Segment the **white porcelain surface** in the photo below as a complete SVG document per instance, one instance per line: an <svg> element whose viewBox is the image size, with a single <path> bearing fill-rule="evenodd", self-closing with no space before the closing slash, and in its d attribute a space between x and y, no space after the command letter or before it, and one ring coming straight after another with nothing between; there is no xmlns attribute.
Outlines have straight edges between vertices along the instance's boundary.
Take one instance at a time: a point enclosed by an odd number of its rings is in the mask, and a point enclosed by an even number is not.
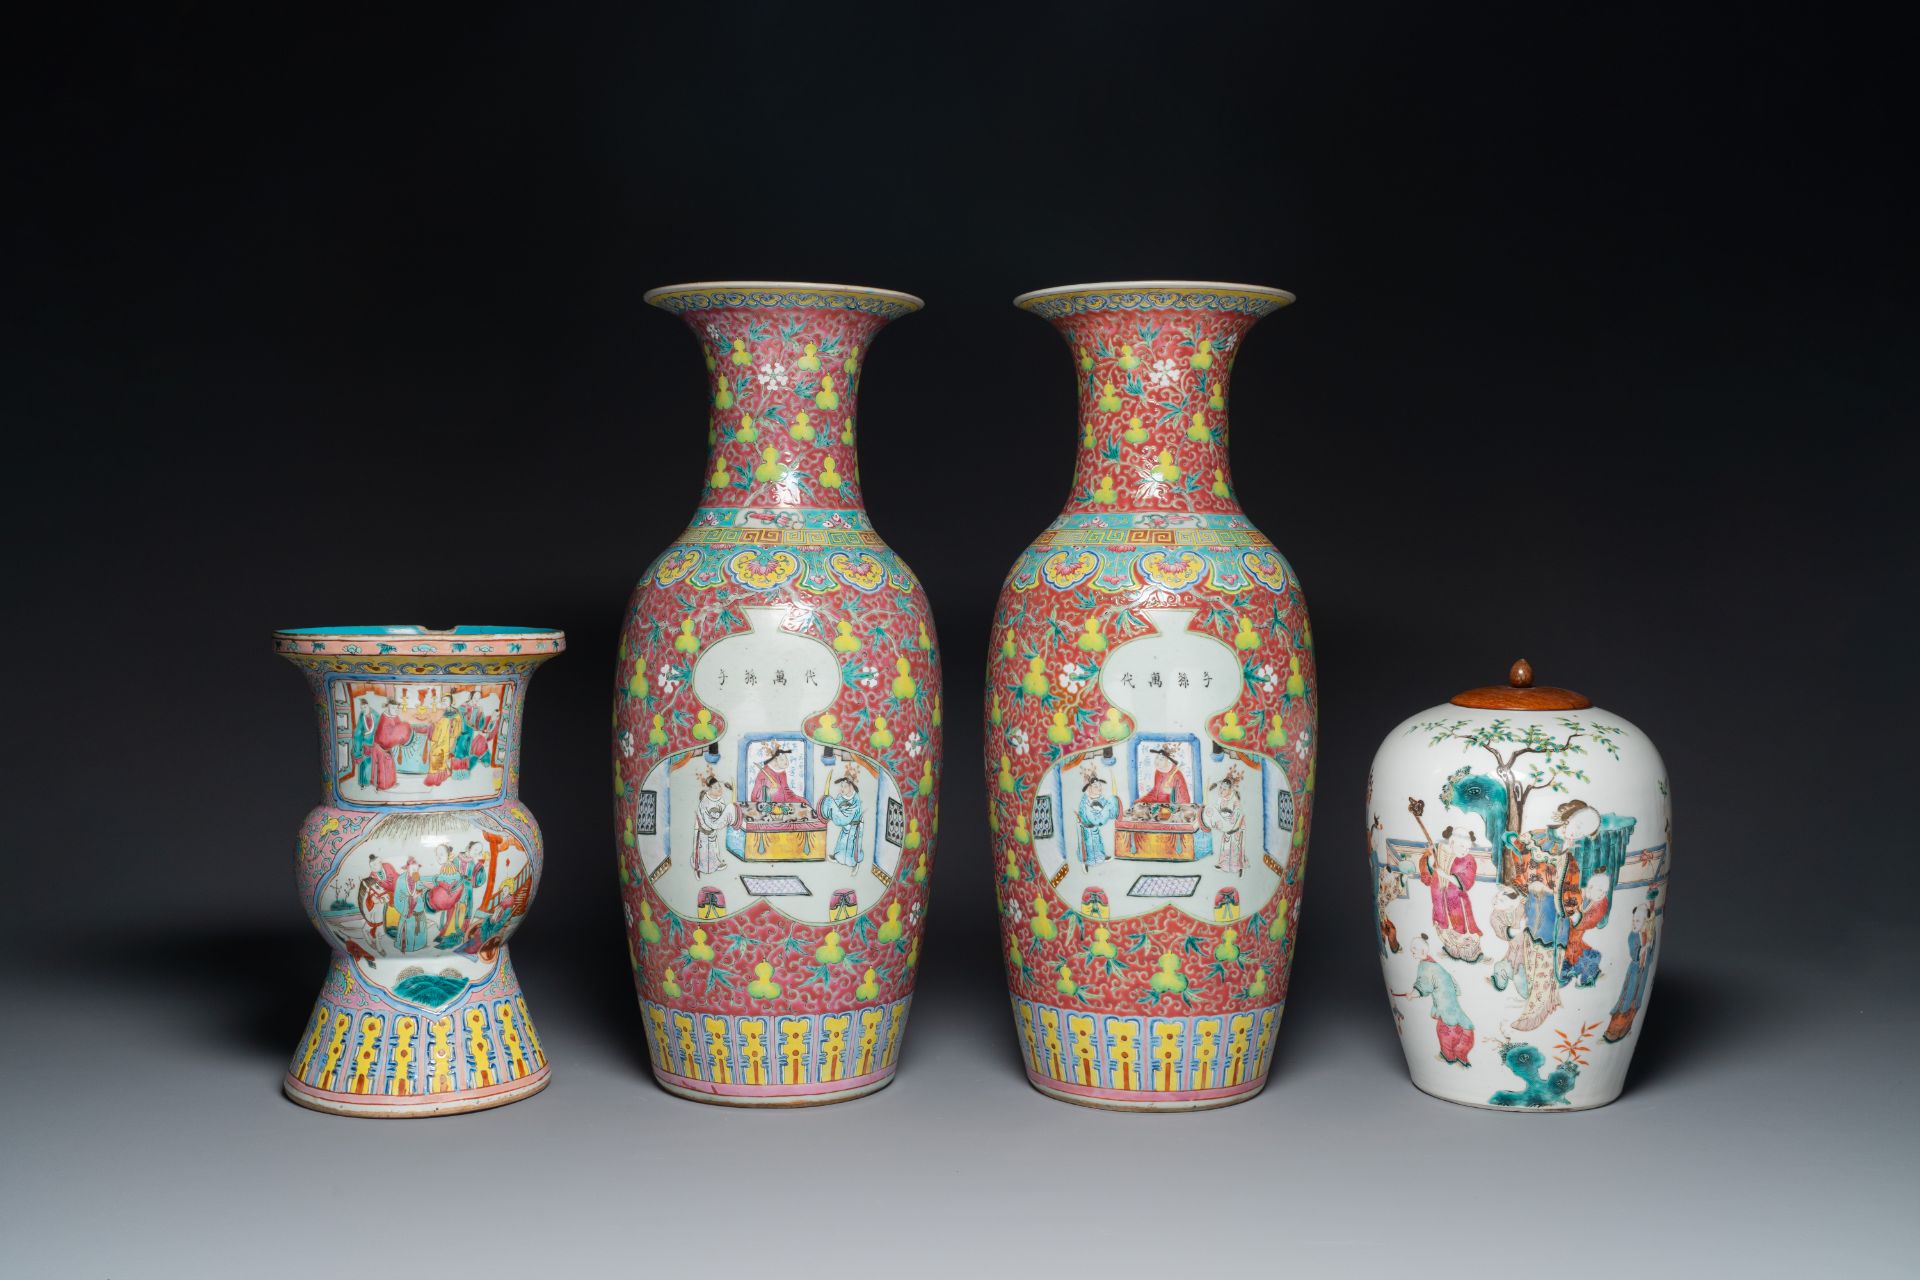
<svg viewBox="0 0 1920 1280"><path fill-rule="evenodd" d="M1376 938L1394 1016L1415 1086L1442 1099L1494 1109L1580 1109L1603 1105L1619 1095L1644 1014L1665 920L1671 832L1670 797L1661 757L1640 729L1602 708L1565 711L1479 710L1445 703L1410 718L1385 736L1369 778L1367 832L1376 908Z"/></svg>

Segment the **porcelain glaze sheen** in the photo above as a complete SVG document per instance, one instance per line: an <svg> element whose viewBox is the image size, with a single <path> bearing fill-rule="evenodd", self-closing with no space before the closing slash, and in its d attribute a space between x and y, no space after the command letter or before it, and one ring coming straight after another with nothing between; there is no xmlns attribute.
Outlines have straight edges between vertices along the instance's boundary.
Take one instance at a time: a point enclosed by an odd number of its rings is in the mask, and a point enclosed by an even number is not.
<svg viewBox="0 0 1920 1280"><path fill-rule="evenodd" d="M1298 579L1270 541L1250 524L1233 493L1227 455L1228 376L1251 325L1292 298L1281 291L1246 286L1150 282L1044 291L1015 301L1056 324L1072 350L1079 390L1079 459L1066 509L1017 561L1000 596L989 658L986 757L1005 963L1022 1056L1034 1086L1064 1100L1113 1109L1190 1110L1243 1101L1264 1086L1284 1004L1305 864L1314 782L1316 680L1310 626Z"/></svg>
<svg viewBox="0 0 1920 1280"><path fill-rule="evenodd" d="M882 1088L894 1074L918 964L937 825L941 736L940 665L931 612L918 581L867 522L855 446L856 398L861 372L879 328L920 305L907 294L844 286L742 283L681 286L649 293L649 301L684 318L698 339L708 371L711 408L703 499L688 529L651 566L632 595L622 633L614 710L614 769L620 870L631 960L656 1077L672 1093L740 1106L796 1106L843 1100Z"/></svg>
<svg viewBox="0 0 1920 1280"><path fill-rule="evenodd" d="M360 1116L405 1117L479 1110L517 1100L545 1087L550 1071L505 946L532 901L543 861L539 828L519 799L520 727L532 671L565 646L560 631L462 626L445 631L393 626L297 629L274 633L275 650L302 670L311 687L321 738L323 802L309 813L300 833L298 879L303 907L334 952L320 995L282 1085L291 1099L315 1110Z"/></svg>
<svg viewBox="0 0 1920 1280"><path fill-rule="evenodd" d="M1638 727L1592 705L1556 710L1477 708L1449 703L1410 717L1386 736L1369 775L1367 838L1376 902L1375 934L1394 1016L1414 1084L1441 1099L1494 1109L1582 1109L1604 1105L1619 1095L1644 1014L1665 922L1671 839L1670 796L1662 758Z"/></svg>

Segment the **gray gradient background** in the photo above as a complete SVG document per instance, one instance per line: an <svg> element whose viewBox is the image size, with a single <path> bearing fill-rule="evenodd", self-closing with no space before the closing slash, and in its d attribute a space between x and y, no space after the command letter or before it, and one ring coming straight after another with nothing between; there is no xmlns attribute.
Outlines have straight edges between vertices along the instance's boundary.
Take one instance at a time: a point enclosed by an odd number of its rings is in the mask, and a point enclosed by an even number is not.
<svg viewBox="0 0 1920 1280"><path fill-rule="evenodd" d="M1600 1275L1913 1274L1920 1091L1910 892L1913 319L1891 172L1901 166L1880 33L1814 8L1692 17L1615 7L1558 25L1530 5L1451 13L1411 4L1145 14L1117 6L954 21L746 6L734 26L622 6L356 18L192 7L17 33L10 54L2 407L30 444L8 484L9 827L0 1081L0 1276L42 1277L601 1274ZM1071 452L1072 379L1057 337L1006 302L1027 287L1137 275L1246 279L1293 287L1303 301L1262 324L1236 371L1234 468L1245 503L1308 584L1323 675L1320 785L1298 961L1269 1089L1243 1107L1174 1118L1100 1114L1044 1099L1024 1084L997 965L976 714L991 606L1005 568L1061 501ZM932 928L898 1083L870 1100L797 1114L741 1114L675 1100L651 1085L620 938L604 750L613 642L628 585L692 510L702 455L700 366L678 323L638 304L645 286L715 275L847 279L922 292L931 305L884 336L863 380L863 465L876 524L926 580L945 645L949 739ZM324 1118L283 1101L278 1082L324 967L292 888L293 832L312 795L312 723L300 678L267 652L273 626L387 621L561 625L574 646L532 685L524 797L544 825L550 861L514 954L555 1072L545 1094L476 1117L385 1123ZM1361 835L1365 767L1387 728L1524 655L1655 737L1676 787L1673 916L1626 1096L1603 1111L1550 1117L1483 1114L1411 1089L1378 977ZM381 476L460 495L515 480L507 516L421 573L380 561L358 493ZM1476 564L1483 533L1527 519L1546 529Z"/></svg>

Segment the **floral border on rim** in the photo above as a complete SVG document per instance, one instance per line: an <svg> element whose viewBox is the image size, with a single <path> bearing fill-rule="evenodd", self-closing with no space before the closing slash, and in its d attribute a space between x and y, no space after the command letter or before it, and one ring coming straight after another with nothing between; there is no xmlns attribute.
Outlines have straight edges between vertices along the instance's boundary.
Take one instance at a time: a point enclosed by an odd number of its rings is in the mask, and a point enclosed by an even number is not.
<svg viewBox="0 0 1920 1280"><path fill-rule="evenodd" d="M354 636L343 634L302 635L283 632L273 634L274 652L291 657L330 656L376 658L396 658L419 655L472 658L479 655L506 658L545 657L565 651L565 635L560 630L463 636L429 636L403 634Z"/></svg>
<svg viewBox="0 0 1920 1280"><path fill-rule="evenodd" d="M918 311L922 304L905 298L848 290L798 289L711 289L697 288L656 294L646 299L650 304L675 315L726 308L753 309L782 309L803 308L852 310L892 320Z"/></svg>
<svg viewBox="0 0 1920 1280"><path fill-rule="evenodd" d="M1017 307L1050 320L1082 314L1110 311L1188 310L1213 311L1263 317L1292 302L1291 297L1274 293L1232 289L1099 289L1066 291L1015 302Z"/></svg>

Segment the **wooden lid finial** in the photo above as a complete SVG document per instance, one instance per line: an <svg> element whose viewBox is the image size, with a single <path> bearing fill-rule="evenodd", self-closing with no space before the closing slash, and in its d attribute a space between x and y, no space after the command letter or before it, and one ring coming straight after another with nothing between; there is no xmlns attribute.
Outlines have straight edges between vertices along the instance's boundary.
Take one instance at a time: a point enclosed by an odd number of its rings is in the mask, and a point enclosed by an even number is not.
<svg viewBox="0 0 1920 1280"><path fill-rule="evenodd" d="M1467 690L1451 699L1452 704L1476 709L1549 711L1584 709L1593 705L1583 694L1560 688L1534 685L1534 669L1524 657L1511 664L1507 686L1488 686Z"/></svg>

